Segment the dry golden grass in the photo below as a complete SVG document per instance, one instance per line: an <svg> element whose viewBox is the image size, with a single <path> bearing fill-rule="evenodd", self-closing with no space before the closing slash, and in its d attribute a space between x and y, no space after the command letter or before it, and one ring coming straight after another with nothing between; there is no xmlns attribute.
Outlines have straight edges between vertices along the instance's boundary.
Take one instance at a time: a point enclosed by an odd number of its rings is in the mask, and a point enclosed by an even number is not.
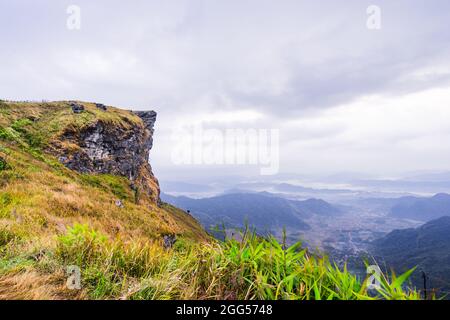
<svg viewBox="0 0 450 320"><path fill-rule="evenodd" d="M21 230L30 237L37 236L53 235L63 226L72 225L76 223L87 223L95 227L99 230L113 237L120 231L121 236L125 238L139 238L156 239L165 234L176 234L181 235L185 233L194 238L206 240L206 235L195 220L185 213L173 208L159 207L149 200L141 199L139 204L135 203L131 189L123 177L106 177L113 180L125 190L126 199L121 199L125 208L116 207L115 201L120 199L109 190L86 184L81 176L65 168L60 168L56 170L44 162L38 161L31 156L23 153L13 146L8 146L9 155L8 162L13 168L9 173L2 173L4 186L0 189L0 195L3 202L0 208L0 219L5 219L15 223L15 228ZM20 178L6 176L13 172ZM97 178L102 179L101 175Z"/></svg>
<svg viewBox="0 0 450 320"><path fill-rule="evenodd" d="M28 271L24 272L16 273L0 276L0 300L56 300L79 299L86 299L86 294L82 291L67 290L65 282L66 278L64 273L46 275L33 271Z"/></svg>
<svg viewBox="0 0 450 320"><path fill-rule="evenodd" d="M9 103L0 102L0 156L8 163L8 168L0 170L0 299L58 299L71 298L72 292L64 292L64 272L61 266L54 266L54 260L45 253L51 252L57 247L57 236L66 233L69 227L78 224L86 224L104 234L111 240L135 243L155 243L161 247L163 235L172 234L181 239L204 242L210 241L209 237L192 217L175 208L158 206L154 200L142 194L137 200L127 178L110 175L84 175L65 168L48 152L54 143L66 143L58 138L68 128L78 130L99 120L127 128L137 124L143 125L142 121L135 115L125 110L109 107L107 112L100 110L92 103L82 103L87 111L75 116L67 102L37 103ZM42 256L50 261L34 261L34 257ZM122 200L123 208L116 205L116 200ZM35 262L42 266L37 269L31 266ZM82 294L75 298L83 298Z"/></svg>

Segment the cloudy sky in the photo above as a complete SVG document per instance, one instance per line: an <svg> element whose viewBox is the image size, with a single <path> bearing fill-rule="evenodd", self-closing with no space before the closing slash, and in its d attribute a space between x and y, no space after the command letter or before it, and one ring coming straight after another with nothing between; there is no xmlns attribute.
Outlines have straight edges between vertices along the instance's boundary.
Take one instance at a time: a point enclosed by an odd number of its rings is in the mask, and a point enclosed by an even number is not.
<svg viewBox="0 0 450 320"><path fill-rule="evenodd" d="M279 130L279 169L281 173L318 173L359 172L387 176L422 170L441 171L450 170L450 5L449 0L358 0L282 1L250 0L106 1L0 0L0 98L15 100L76 100L94 101L136 110L157 110L158 118L151 162L157 175L163 179L228 173L259 172L257 166L239 166L177 165L173 163L174 131L193 123L218 130L235 129ZM67 27L69 5L80 7L81 29L71 30ZM371 4L381 9L381 29L368 29L367 22L373 11L366 12Z"/></svg>

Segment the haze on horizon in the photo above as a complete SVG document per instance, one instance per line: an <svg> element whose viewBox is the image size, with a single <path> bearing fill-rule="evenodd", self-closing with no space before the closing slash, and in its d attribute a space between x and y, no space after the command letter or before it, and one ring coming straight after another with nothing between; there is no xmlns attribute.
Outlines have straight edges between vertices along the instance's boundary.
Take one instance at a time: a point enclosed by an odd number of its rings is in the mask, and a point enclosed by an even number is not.
<svg viewBox="0 0 450 320"><path fill-rule="evenodd" d="M202 0L156 1L137 1L131 5L122 1L51 1L13 0L0 3L0 37L4 41L0 53L0 98L14 100L75 100L93 101L136 110L155 109L158 115L151 161L156 176L162 179L185 179L223 175L257 174L257 169L244 166L176 166L171 162L172 131L184 125L195 123L222 130L229 128L279 129L280 135L280 173L305 173L316 175L352 172L385 177L424 171L450 171L450 30L450 3L444 0L346 1L345 5L332 0L310 1L206 1ZM73 3L81 8L81 30L70 30L66 27L67 7ZM381 30L367 29L367 8L373 3L381 9Z"/></svg>

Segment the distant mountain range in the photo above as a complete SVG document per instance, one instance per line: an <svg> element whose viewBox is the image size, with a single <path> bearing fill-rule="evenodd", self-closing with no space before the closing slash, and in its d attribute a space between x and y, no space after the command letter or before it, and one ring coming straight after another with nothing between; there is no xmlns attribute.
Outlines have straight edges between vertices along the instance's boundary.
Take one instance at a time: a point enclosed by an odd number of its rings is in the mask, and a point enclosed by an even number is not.
<svg viewBox="0 0 450 320"><path fill-rule="evenodd" d="M309 225L302 220L308 218L314 215L339 215L341 210L322 200L315 199L311 199L303 201L294 201L281 198L266 192L261 193L240 193L226 194L210 198L196 199L185 197L176 197L165 194L161 196L162 200L188 211L202 223L205 227L209 229L223 223L227 227L233 227L242 228L246 223L260 232L271 232L285 227L286 229L299 231L309 229Z"/></svg>
<svg viewBox="0 0 450 320"><path fill-rule="evenodd" d="M422 288L422 270L428 277L428 288L438 288L442 291L450 291L450 217L446 216L429 222L416 229L395 230L384 237L373 242L372 254L376 257L380 257L388 266L393 268L398 273L403 272L416 266L418 267L412 278L415 284L418 288Z"/></svg>
<svg viewBox="0 0 450 320"><path fill-rule="evenodd" d="M450 216L450 195L446 194L438 194L430 198L426 198L406 197L398 199L392 207L390 211L390 216L417 220L422 221L429 221L444 216Z"/></svg>

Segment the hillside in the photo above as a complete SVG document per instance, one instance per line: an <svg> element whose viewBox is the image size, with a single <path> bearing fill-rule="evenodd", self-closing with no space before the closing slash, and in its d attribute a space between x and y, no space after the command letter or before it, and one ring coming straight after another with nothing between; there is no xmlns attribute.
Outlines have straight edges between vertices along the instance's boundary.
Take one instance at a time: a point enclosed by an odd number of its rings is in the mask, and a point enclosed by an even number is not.
<svg viewBox="0 0 450 320"><path fill-rule="evenodd" d="M420 227L415 229L395 230L384 237L374 242L372 251L380 263L383 261L389 266L400 272L411 268L417 266L419 272L414 273L412 280L421 289L423 285L423 281L420 273L424 271L428 277L428 288L433 288L438 289L444 293L450 292L450 217L442 217L431 221Z"/></svg>
<svg viewBox="0 0 450 320"><path fill-rule="evenodd" d="M97 225L109 235L122 229L121 235L138 236L157 238L164 234L174 234L187 235L195 239L207 238L200 228L191 229L195 222L189 215L172 214L176 209L166 206L159 206L159 186L148 162L149 152L152 146L153 122L146 122L146 114L156 117L154 113L135 113L101 105L73 102L39 104L29 103L1 103L0 121L1 155L8 167L1 171L1 218L21 217L22 222L33 222L35 218L39 218L39 225L31 225L30 229L22 230L28 234L39 234L56 231L72 223L87 220ZM73 111L73 105L82 106L85 110L79 113ZM22 229L27 224L21 223Z"/></svg>
<svg viewBox="0 0 450 320"><path fill-rule="evenodd" d="M242 235L240 242L228 239L224 242L217 242L208 235L190 214L160 201L158 181L154 176L148 161L153 142L153 127L156 117L156 112L132 112L100 104L71 101L39 103L0 102L0 299L302 299L420 299L418 291L402 289L402 282L388 275L382 289L376 294L369 293L366 282L337 267L325 257L316 257L297 245L287 248L272 238L264 239L247 233ZM79 270L79 283L72 288L76 274L72 270ZM296 217L292 216L286 222L297 222Z"/></svg>
<svg viewBox="0 0 450 320"><path fill-rule="evenodd" d="M302 220L313 215L334 215L339 213L339 210L326 202L321 200L312 199L304 201L293 201L282 198L266 193L231 193L210 198L194 199L182 196L176 197L164 194L161 196L165 201L190 212L195 217L207 228L213 228L223 223L228 227L239 228L244 227L246 223L261 233L266 232L280 230L284 228L297 231L308 230L309 226Z"/></svg>
<svg viewBox="0 0 450 320"><path fill-rule="evenodd" d="M450 195L446 194L438 194L429 198L421 198L407 197L399 199L395 205L393 205L390 211L390 216L417 220L422 221L428 221L439 218L443 216L450 216Z"/></svg>
<svg viewBox="0 0 450 320"><path fill-rule="evenodd" d="M146 123L145 115L90 103L68 102L44 103L0 103L0 217L1 245L10 238L19 239L25 244L22 250L43 252L55 245L55 236L62 234L75 224L86 224L113 239L119 237L124 241L149 241L162 242L164 236L171 235L191 241L208 241L209 237L191 216L169 205L159 203L159 187L148 163L148 153L152 145L153 123ZM0 273L7 273L17 267L9 262L0 260ZM84 111L74 111L74 105L83 107Z"/></svg>

